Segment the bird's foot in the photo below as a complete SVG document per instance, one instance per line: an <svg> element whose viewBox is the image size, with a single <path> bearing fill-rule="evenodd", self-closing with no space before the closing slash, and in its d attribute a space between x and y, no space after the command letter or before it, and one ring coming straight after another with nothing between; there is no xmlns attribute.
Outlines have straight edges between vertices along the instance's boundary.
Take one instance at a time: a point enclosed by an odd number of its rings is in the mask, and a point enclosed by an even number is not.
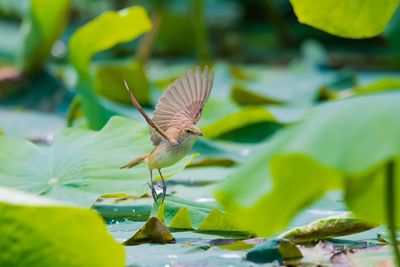
<svg viewBox="0 0 400 267"><path fill-rule="evenodd" d="M150 188L153 199L156 204L157 202L157 193L154 187L154 184L150 183L148 183L149 188Z"/></svg>

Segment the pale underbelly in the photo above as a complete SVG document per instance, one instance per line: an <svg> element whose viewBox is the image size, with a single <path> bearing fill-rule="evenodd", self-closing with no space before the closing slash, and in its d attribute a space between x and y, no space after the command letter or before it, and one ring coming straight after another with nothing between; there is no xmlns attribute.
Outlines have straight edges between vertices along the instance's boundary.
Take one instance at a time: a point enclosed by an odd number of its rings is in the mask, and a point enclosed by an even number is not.
<svg viewBox="0 0 400 267"><path fill-rule="evenodd" d="M150 153L150 154L146 159L147 164L150 169L159 169L171 166L178 162L186 156L193 145L191 141L190 143L182 145L172 146L168 144L164 144L160 145Z"/></svg>

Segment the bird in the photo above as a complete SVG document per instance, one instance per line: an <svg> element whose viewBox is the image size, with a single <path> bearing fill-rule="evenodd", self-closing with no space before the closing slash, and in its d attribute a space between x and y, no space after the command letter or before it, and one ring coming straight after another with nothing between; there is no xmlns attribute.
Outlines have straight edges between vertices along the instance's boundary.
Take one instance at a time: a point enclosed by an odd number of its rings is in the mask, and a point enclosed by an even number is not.
<svg viewBox="0 0 400 267"><path fill-rule="evenodd" d="M153 199L157 204L157 193L154 186L153 175L153 171L157 170L160 176L162 184L161 188L162 192L161 203L165 200L167 188L161 170L162 169L173 165L182 159L187 155L198 138L204 135L196 124L200 120L203 109L210 95L213 84L214 72L208 66L202 67L198 67L191 69L170 85L160 98L155 108L152 118L145 112L134 96L125 79L124 84L132 103L145 119L149 126L149 131L152 143L154 147L151 151L132 160L120 168L132 168L144 162L147 164L150 175L150 181L149 185Z"/></svg>

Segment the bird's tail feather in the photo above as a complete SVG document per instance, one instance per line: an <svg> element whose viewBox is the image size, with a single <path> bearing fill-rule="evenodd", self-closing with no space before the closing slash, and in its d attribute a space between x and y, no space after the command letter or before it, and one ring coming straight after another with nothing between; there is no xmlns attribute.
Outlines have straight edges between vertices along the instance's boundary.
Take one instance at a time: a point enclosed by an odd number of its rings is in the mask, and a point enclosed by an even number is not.
<svg viewBox="0 0 400 267"><path fill-rule="evenodd" d="M149 153L145 154L134 159L129 162L121 167L121 169L126 168L131 168L135 166L136 166L141 163L147 158L148 154Z"/></svg>

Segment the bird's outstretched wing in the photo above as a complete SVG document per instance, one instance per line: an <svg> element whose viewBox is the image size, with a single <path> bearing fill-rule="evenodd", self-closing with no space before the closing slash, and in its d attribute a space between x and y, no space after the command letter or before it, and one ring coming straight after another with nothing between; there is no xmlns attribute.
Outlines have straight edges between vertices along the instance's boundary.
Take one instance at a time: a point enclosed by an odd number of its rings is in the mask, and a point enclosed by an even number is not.
<svg viewBox="0 0 400 267"><path fill-rule="evenodd" d="M155 133L159 133L157 135L162 137L172 144L176 144L176 141L170 137L156 124L153 121L147 114L140 105L129 88L128 84L127 83L125 79L124 81L125 87L128 92L128 93L133 104L142 115L145 119L151 128Z"/></svg>
<svg viewBox="0 0 400 267"><path fill-rule="evenodd" d="M168 88L160 99L156 107L152 120L162 131L166 132L171 127L179 128L188 123L196 124L200 118L202 110L210 94L213 81L213 71L208 68L206 65L203 69L197 66L194 70L190 70L171 85ZM158 145L162 140L159 131L157 131L153 128L150 128L151 139L154 145Z"/></svg>

